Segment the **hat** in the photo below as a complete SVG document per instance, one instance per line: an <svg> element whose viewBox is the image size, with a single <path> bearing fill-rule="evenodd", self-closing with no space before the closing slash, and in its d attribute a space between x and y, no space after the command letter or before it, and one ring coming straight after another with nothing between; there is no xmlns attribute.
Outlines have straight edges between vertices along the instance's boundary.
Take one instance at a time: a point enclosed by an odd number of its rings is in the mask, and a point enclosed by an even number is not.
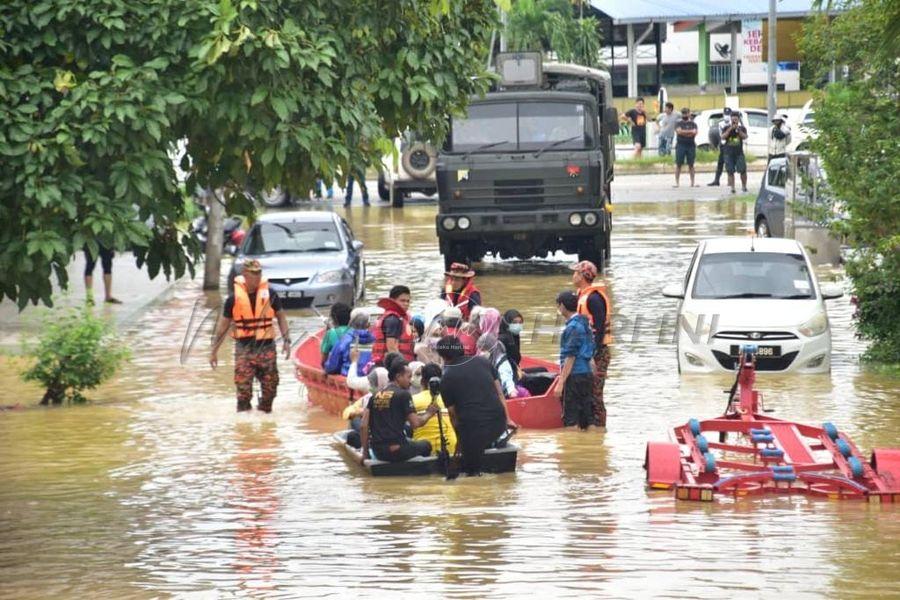
<svg viewBox="0 0 900 600"><path fill-rule="evenodd" d="M784 115L775 114L772 119L772 122L780 121L784 122L786 119Z"/></svg>
<svg viewBox="0 0 900 600"><path fill-rule="evenodd" d="M585 279L591 281L597 277L598 270L595 264L590 261L584 260L570 266L570 269L577 272Z"/></svg>
<svg viewBox="0 0 900 600"><path fill-rule="evenodd" d="M262 268L259 260L255 259L249 259L244 261L242 267L242 272L261 272Z"/></svg>
<svg viewBox="0 0 900 600"><path fill-rule="evenodd" d="M725 115L729 115L732 113L732 109L730 107L726 107L722 110Z"/></svg>
<svg viewBox="0 0 900 600"><path fill-rule="evenodd" d="M473 278L476 274L467 264L455 262L451 264L449 271L445 272L445 275L452 277Z"/></svg>
<svg viewBox="0 0 900 600"><path fill-rule="evenodd" d="M685 107L680 110L681 114L690 114L691 112L691 110L689 108Z"/></svg>
<svg viewBox="0 0 900 600"><path fill-rule="evenodd" d="M448 307L442 312L441 316L445 319L462 319L462 314L461 310L457 307Z"/></svg>

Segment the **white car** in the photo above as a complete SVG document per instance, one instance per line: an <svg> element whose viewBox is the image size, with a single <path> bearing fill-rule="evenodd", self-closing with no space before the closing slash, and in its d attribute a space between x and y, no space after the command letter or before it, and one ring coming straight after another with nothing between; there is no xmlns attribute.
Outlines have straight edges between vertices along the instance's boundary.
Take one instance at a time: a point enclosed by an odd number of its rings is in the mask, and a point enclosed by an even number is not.
<svg viewBox="0 0 900 600"><path fill-rule="evenodd" d="M757 369L762 372L826 373L830 371L831 333L824 300L840 297L843 291L836 288L820 288L808 255L800 243L791 239L745 237L730 237L706 240L698 244L683 282L666 286L663 296L681 299L676 330L678 366L681 373L732 372L742 344L758 345Z"/></svg>
<svg viewBox="0 0 900 600"><path fill-rule="evenodd" d="M787 147L787 151L804 151L809 149L810 142L818 137L818 131L815 124L815 112L812 107L812 100L810 100L799 110L796 123L793 127L791 143Z"/></svg>

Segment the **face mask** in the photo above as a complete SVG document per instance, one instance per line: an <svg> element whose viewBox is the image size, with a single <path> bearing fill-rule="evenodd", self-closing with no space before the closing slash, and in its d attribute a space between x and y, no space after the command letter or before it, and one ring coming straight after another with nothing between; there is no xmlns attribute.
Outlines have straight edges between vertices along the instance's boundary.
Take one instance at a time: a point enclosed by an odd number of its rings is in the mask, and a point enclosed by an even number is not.
<svg viewBox="0 0 900 600"><path fill-rule="evenodd" d="M523 324L517 323L511 323L508 328L510 333L514 335L520 335L523 330Z"/></svg>

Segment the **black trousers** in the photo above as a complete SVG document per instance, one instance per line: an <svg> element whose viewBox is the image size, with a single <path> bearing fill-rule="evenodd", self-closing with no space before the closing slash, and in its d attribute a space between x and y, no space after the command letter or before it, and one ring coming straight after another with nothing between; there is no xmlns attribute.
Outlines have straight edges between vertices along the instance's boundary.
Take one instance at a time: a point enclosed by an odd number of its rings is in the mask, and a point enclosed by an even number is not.
<svg viewBox="0 0 900 600"><path fill-rule="evenodd" d="M719 182L723 172L724 168L724 152L722 146L720 146L715 175L714 181Z"/></svg>
<svg viewBox="0 0 900 600"><path fill-rule="evenodd" d="M590 372L585 374L570 375L566 380L563 392L563 423L565 427L577 425L584 430L591 424L596 424L595 410L593 392L593 376Z"/></svg>
<svg viewBox="0 0 900 600"><path fill-rule="evenodd" d="M111 274L112 270L112 264L114 253L112 250L106 248L102 245L98 244L99 256L104 274ZM95 268L96 261L86 246L84 248L84 252L86 260L84 274L86 276L91 276Z"/></svg>
<svg viewBox="0 0 900 600"><path fill-rule="evenodd" d="M470 423L460 422L457 431L457 445L461 454L461 471L471 476L481 474L484 452L494 444L504 432L506 428L505 417L486 423Z"/></svg>
<svg viewBox="0 0 900 600"><path fill-rule="evenodd" d="M430 456L432 450L430 441L424 440L416 440L404 439L393 451L391 448L392 444L384 445L373 445L372 449L377 459L388 462L401 462L417 456Z"/></svg>

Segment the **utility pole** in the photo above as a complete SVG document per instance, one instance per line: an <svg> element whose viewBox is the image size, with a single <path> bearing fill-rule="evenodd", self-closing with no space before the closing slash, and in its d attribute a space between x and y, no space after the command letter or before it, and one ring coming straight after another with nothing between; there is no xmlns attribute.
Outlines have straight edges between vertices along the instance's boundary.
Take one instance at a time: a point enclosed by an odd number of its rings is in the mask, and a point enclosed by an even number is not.
<svg viewBox="0 0 900 600"><path fill-rule="evenodd" d="M507 37L508 15L507 13L498 7L498 10L500 14L500 29L501 27L500 36L500 52L507 52Z"/></svg>
<svg viewBox="0 0 900 600"><path fill-rule="evenodd" d="M768 31L768 53L767 74L768 78L767 93L767 104L769 123L774 118L777 107L777 42L776 38L777 34L777 0L769 0Z"/></svg>
<svg viewBox="0 0 900 600"><path fill-rule="evenodd" d="M218 290L220 285L220 275L222 252L224 237L224 209L221 195L218 191L207 190L206 193L209 210L207 216L207 228L206 257L204 268L204 277L203 290Z"/></svg>

